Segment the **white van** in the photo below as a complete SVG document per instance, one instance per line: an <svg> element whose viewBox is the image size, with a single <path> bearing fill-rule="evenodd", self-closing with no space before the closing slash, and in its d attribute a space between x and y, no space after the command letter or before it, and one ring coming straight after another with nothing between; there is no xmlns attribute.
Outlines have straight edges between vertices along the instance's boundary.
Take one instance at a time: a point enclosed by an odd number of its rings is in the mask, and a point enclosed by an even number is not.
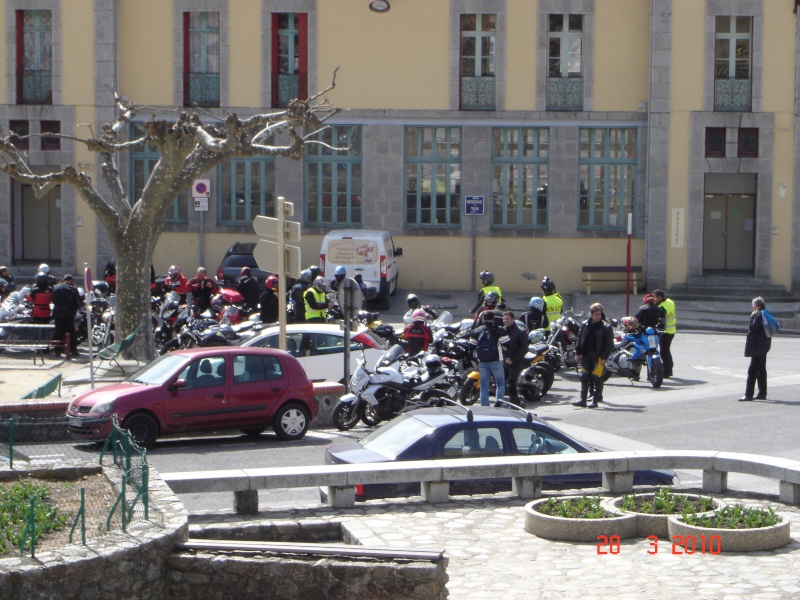
<svg viewBox="0 0 800 600"><path fill-rule="evenodd" d="M342 265L346 268L348 277L354 277L359 274L367 285L374 285L378 293L376 299L381 310L388 310L390 297L397 289L399 272L397 258L402 256L402 248L395 248L391 235L386 231L351 229L331 230L322 241L319 265L326 279L332 279L335 266Z"/></svg>

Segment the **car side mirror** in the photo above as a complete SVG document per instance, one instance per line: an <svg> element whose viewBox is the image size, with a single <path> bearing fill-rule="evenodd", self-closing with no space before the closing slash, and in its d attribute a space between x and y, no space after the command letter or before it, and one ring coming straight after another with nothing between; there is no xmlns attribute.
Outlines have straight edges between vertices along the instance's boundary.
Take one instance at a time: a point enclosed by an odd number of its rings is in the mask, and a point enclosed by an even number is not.
<svg viewBox="0 0 800 600"><path fill-rule="evenodd" d="M403 256L403 251L401 247L397 247L395 250L395 257L399 257Z"/></svg>
<svg viewBox="0 0 800 600"><path fill-rule="evenodd" d="M178 379L170 385L169 388L170 391L175 391L179 389L185 388L187 387L187 383L185 379Z"/></svg>

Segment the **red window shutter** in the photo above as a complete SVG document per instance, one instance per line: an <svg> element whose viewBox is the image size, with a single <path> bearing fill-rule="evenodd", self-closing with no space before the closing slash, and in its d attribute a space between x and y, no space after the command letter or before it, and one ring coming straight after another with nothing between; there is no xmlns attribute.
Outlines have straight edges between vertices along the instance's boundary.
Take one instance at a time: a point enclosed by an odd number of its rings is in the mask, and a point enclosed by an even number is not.
<svg viewBox="0 0 800 600"><path fill-rule="evenodd" d="M190 57L189 12L184 12L183 15L183 106L190 106Z"/></svg>
<svg viewBox="0 0 800 600"><path fill-rule="evenodd" d="M297 14L297 20L299 49L299 80L298 95L299 99L303 100L308 98L308 13Z"/></svg>
<svg viewBox="0 0 800 600"><path fill-rule="evenodd" d="M279 103L278 94L279 55L279 13L273 13L272 16L271 48L272 52L271 77L271 106L276 109Z"/></svg>
<svg viewBox="0 0 800 600"><path fill-rule="evenodd" d="M24 99L23 92L24 62L24 10L16 10L16 58L17 104L22 103Z"/></svg>

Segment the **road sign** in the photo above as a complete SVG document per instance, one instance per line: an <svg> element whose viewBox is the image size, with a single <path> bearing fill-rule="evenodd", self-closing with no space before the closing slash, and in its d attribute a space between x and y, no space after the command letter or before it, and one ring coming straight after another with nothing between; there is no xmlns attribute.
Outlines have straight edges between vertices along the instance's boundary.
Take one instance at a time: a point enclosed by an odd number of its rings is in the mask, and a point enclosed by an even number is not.
<svg viewBox="0 0 800 600"><path fill-rule="evenodd" d="M484 196L465 196L465 215L473 215L480 216L484 215Z"/></svg>
<svg viewBox="0 0 800 600"><path fill-rule="evenodd" d="M262 216L256 216L253 222L253 226L255 231L259 236L267 238L277 239L279 234L278 230L279 224L279 219ZM300 222L284 221L285 231L285 240L288 242L299 242L301 234Z"/></svg>
<svg viewBox="0 0 800 600"><path fill-rule="evenodd" d="M209 199L206 197L194 197L194 210L197 212L207 212L209 209Z"/></svg>
<svg viewBox="0 0 800 600"><path fill-rule="evenodd" d="M197 179L193 181L192 190L192 196L196 198L206 197L205 198L210 197L211 189L210 183L210 179Z"/></svg>
<svg viewBox="0 0 800 600"><path fill-rule="evenodd" d="M276 241L264 240L259 240L253 251L253 255L260 269L274 273L278 271L278 244ZM286 245L285 270L285 274L296 279L300 277L301 252L300 247L296 246Z"/></svg>

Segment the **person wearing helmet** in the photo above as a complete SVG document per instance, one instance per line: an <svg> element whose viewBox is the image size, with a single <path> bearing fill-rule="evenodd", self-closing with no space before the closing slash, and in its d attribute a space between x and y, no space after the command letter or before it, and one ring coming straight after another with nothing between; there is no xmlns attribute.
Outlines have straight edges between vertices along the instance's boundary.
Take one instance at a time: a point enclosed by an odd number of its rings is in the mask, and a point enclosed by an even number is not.
<svg viewBox="0 0 800 600"><path fill-rule="evenodd" d="M493 291L489 291L485 296L483 305L475 314L473 322L473 328L477 327L481 322L483 313L488 311L494 313L498 310L498 303L500 299L497 293Z"/></svg>
<svg viewBox="0 0 800 600"><path fill-rule="evenodd" d="M418 308L412 312L412 322L405 327L401 336L407 343L406 352L410 355L415 355L422 351L426 351L433 339L433 335L432 331L426 322L427 318L427 314L424 309Z"/></svg>
<svg viewBox="0 0 800 600"><path fill-rule="evenodd" d="M340 284L345 279L347 274L346 269L343 265L338 265L334 271L334 279L330 283L330 287L333 292L337 291Z"/></svg>
<svg viewBox="0 0 800 600"><path fill-rule="evenodd" d="M656 304L655 296L652 294L646 294L643 299L643 303L638 310L635 316L640 327L644 330L649 327L656 329L663 329L664 323L666 318L666 314L665 310Z"/></svg>
<svg viewBox="0 0 800 600"><path fill-rule="evenodd" d="M70 357L79 355L77 347L77 337L75 327L75 317L82 305L82 301L71 274L65 274L62 282L55 286L52 294L53 314L55 329L53 339L63 342L55 351L56 355L63 351L67 352ZM67 336L69 336L69 349L65 348Z"/></svg>
<svg viewBox="0 0 800 600"><path fill-rule="evenodd" d="M279 282L278 277L274 275L270 275L265 282L265 289L261 294L259 299L260 307L260 317L262 323L272 323L279 320L279 300L278 296L279 286Z"/></svg>
<svg viewBox="0 0 800 600"><path fill-rule="evenodd" d="M529 310L522 315L521 319L529 331L533 331L539 329L547 329L549 326L549 320L545 311L545 302L541 297L535 296L529 300Z"/></svg>
<svg viewBox="0 0 800 600"><path fill-rule="evenodd" d="M0 266L0 300L4 299L12 292L16 290L16 281L15 276L11 275L7 266Z"/></svg>
<svg viewBox="0 0 800 600"><path fill-rule="evenodd" d="M189 281L188 288L192 292L193 302L200 312L210 309L212 297L218 293L218 284L211 278L207 277L205 267L198 267L195 277Z"/></svg>
<svg viewBox="0 0 800 600"><path fill-rule="evenodd" d="M499 303L503 303L503 296L500 288L494 284L494 274L488 271L482 271L479 276L483 286L481 290L479 291L477 301L469 312L472 314L479 312L483 304L488 293L493 292L497 295L497 300L495 304Z"/></svg>
<svg viewBox="0 0 800 600"><path fill-rule="evenodd" d="M304 293L310 286L312 279L311 271L307 269L301 271L300 278L290 290L289 295L292 306L293 318L295 323L301 323L305 322L305 308Z"/></svg>
<svg viewBox="0 0 800 600"><path fill-rule="evenodd" d="M50 281L51 276L41 270L36 276L34 284L26 299L33 303L32 316L32 322L40 324L46 324L50 322L51 314L51 310L50 306L53 292L53 286Z"/></svg>
<svg viewBox="0 0 800 600"><path fill-rule="evenodd" d="M554 323L561 316L563 304L563 298L557 291L555 283L547 276L545 276L541 284L541 288L543 293L546 307L546 314L549 321Z"/></svg>
<svg viewBox="0 0 800 600"><path fill-rule="evenodd" d="M412 316L415 310L420 309L424 310L427 314L427 319L432 320L438 318L438 313L434 308L429 305L423 305L417 295L412 293L406 297L406 302L409 309L404 316L404 324L407 325L413 321Z"/></svg>
<svg viewBox="0 0 800 600"><path fill-rule="evenodd" d="M259 309L259 305L260 287L257 279L252 274L251 267L245 266L241 268L239 281L236 289L242 296L244 303L243 309L246 316L255 312Z"/></svg>
<svg viewBox="0 0 800 600"><path fill-rule="evenodd" d="M603 306L597 302L590 306L590 317L580 327L576 349L576 360L580 366L580 376L581 386L580 399L572 404L573 406L586 407L590 386L593 390L593 396L588 408L596 408L603 399L603 385L602 374L607 360L614 348L614 339L612 327L605 319Z"/></svg>
<svg viewBox="0 0 800 600"><path fill-rule="evenodd" d="M513 312L506 310L503 314L503 335L500 339L503 353L503 363L507 390L510 402L517 405L522 405L517 392L517 380L524 367L525 357L528 350L528 337L526 331L517 325Z"/></svg>
<svg viewBox="0 0 800 600"><path fill-rule="evenodd" d="M180 267L173 265L168 269L168 275L163 284L164 289L171 291L174 291L180 295L180 304L186 304L188 288L189 283L186 277L182 275Z"/></svg>
<svg viewBox="0 0 800 600"><path fill-rule="evenodd" d="M314 279L312 286L307 289L303 294L305 313L305 322L325 323L326 318L326 310L334 305L326 299L326 292L327 283L323 276L319 276Z"/></svg>
<svg viewBox="0 0 800 600"><path fill-rule="evenodd" d="M308 269L311 275L311 281L313 282L316 278L320 276L322 272L320 267L316 265L312 265L308 267Z"/></svg>

